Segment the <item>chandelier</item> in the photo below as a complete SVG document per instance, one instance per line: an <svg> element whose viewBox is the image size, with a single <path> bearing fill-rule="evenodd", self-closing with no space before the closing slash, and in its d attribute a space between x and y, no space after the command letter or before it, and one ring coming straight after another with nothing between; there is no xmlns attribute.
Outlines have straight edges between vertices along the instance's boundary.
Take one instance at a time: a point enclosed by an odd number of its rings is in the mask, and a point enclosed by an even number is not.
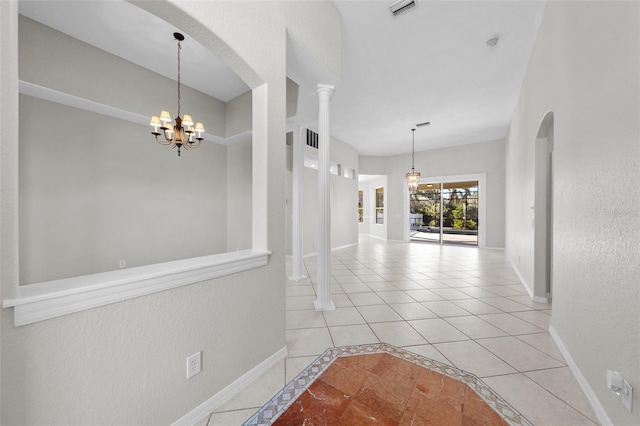
<svg viewBox="0 0 640 426"><path fill-rule="evenodd" d="M415 134L415 127L412 130L412 164L411 171L406 174L406 179L410 193L414 193L417 191L421 176L420 172L416 171L414 167L414 156Z"/></svg>
<svg viewBox="0 0 640 426"><path fill-rule="evenodd" d="M180 33L175 32L173 37L178 41L177 46L178 69L177 102L177 116L175 119L175 124L170 123L172 121L170 112L166 110L161 111L160 117L156 116L152 116L150 124L154 129L152 133L155 137L157 142L163 145L168 145L172 148L178 147L178 156L180 156L181 148L183 147L188 150L198 148L203 140L202 134L205 130L201 122L194 123L190 115L185 114L183 119L180 116L180 109L181 69L180 54L181 46L180 42L184 40L184 36ZM158 137L163 134L164 139ZM162 133L158 132L162 129Z"/></svg>

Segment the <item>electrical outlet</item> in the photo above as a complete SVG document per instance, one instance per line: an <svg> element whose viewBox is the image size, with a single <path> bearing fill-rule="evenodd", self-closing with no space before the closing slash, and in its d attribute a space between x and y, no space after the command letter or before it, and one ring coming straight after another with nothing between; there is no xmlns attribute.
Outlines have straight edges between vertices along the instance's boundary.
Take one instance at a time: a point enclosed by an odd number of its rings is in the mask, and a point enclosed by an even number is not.
<svg viewBox="0 0 640 426"><path fill-rule="evenodd" d="M623 403L627 409L631 412L632 412L633 390L633 389L629 383L625 380L624 381L624 386L621 393L621 398Z"/></svg>
<svg viewBox="0 0 640 426"><path fill-rule="evenodd" d="M126 266L126 261L124 260L120 260L119 263L119 267L121 268L125 268Z"/></svg>
<svg viewBox="0 0 640 426"><path fill-rule="evenodd" d="M197 352L197 353L187 358L187 371L186 378L188 379L201 372L201 368L202 354L201 352Z"/></svg>

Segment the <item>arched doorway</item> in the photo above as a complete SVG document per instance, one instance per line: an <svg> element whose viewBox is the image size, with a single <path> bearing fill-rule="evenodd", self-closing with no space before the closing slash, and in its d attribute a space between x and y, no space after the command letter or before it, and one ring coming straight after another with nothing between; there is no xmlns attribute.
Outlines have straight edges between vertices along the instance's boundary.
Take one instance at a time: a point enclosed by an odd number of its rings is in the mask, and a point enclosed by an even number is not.
<svg viewBox="0 0 640 426"><path fill-rule="evenodd" d="M554 120L554 112L548 112L541 121L536 138L535 153L535 191L534 214L534 299L545 300L552 298L553 282L553 181Z"/></svg>

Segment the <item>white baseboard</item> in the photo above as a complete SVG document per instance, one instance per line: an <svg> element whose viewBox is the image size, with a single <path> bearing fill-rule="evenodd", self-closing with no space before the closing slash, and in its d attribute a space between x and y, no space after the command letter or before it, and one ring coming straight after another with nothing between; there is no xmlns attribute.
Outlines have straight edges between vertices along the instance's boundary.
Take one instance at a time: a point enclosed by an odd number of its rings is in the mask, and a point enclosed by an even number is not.
<svg viewBox="0 0 640 426"><path fill-rule="evenodd" d="M561 338L553 326L549 326L549 332L556 343L560 351L564 357L569 367L593 409L600 423L604 426L611 426L613 425L602 405L598 399L595 393L578 367Z"/></svg>
<svg viewBox="0 0 640 426"><path fill-rule="evenodd" d="M505 251L504 247L498 247L482 246L484 247L479 247L480 249L489 250L501 251Z"/></svg>
<svg viewBox="0 0 640 426"><path fill-rule="evenodd" d="M547 297L535 296L532 290L529 286L517 267L515 263L511 258L506 250L505 251L506 256L517 275L523 286L527 292L532 301L539 303L548 304L549 300Z"/></svg>
<svg viewBox="0 0 640 426"><path fill-rule="evenodd" d="M287 347L285 346L273 354L242 376L203 403L198 406L181 418L174 422L172 426L193 425L201 420L253 382L278 362L284 359L287 355Z"/></svg>

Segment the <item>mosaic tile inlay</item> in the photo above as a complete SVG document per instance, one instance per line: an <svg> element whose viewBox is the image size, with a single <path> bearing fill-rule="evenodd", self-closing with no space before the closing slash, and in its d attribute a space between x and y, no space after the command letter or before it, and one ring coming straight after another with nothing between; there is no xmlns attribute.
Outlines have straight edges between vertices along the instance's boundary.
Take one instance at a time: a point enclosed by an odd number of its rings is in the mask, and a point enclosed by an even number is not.
<svg viewBox="0 0 640 426"><path fill-rule="evenodd" d="M484 403L492 409L509 425L531 426L532 424L520 414L476 376L456 368L390 345L384 343L333 348L328 349L245 422L243 426L271 425L308 389L313 385L317 378L323 374L338 358L372 354L388 354L458 381L466 385L477 394ZM362 404L356 403L354 410Z"/></svg>

